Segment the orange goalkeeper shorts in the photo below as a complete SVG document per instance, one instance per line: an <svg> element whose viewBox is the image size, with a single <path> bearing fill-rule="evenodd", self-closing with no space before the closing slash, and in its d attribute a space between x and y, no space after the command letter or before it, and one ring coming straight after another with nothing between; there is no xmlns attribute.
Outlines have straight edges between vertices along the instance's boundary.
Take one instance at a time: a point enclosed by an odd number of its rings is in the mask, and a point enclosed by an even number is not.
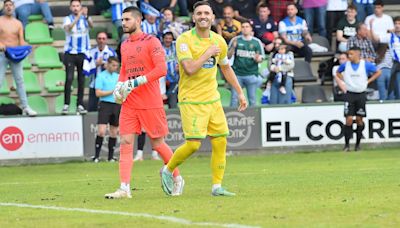
<svg viewBox="0 0 400 228"><path fill-rule="evenodd" d="M150 138L158 138L166 136L168 133L168 128L166 114L164 108L144 109L136 109L132 108L122 105L119 121L119 127L120 135L131 134L141 134L143 128Z"/></svg>

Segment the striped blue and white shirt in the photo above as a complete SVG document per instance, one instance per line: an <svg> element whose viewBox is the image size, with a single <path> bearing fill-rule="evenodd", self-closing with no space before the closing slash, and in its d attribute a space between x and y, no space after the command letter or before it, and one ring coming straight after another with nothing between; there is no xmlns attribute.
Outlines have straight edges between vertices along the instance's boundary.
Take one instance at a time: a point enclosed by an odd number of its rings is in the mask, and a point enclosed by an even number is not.
<svg viewBox="0 0 400 228"><path fill-rule="evenodd" d="M123 11L126 7L126 6L123 2L121 3L116 3L111 5L111 10L112 22L114 22L118 20L120 20L122 19L122 15Z"/></svg>
<svg viewBox="0 0 400 228"><path fill-rule="evenodd" d="M163 46L166 54L167 71L166 80L172 83L177 83L179 79L179 75L176 69L176 65L178 64L176 52L176 45L175 41L174 41L171 46L167 48L168 47Z"/></svg>
<svg viewBox="0 0 400 228"><path fill-rule="evenodd" d="M283 20L279 22L279 34L286 34L288 40L293 41L303 41L303 35L302 37L303 32L308 31L308 29L306 21L300 17L296 16L296 20L295 23L292 23L289 18L289 17L284 18Z"/></svg>
<svg viewBox="0 0 400 228"><path fill-rule="evenodd" d="M354 0L352 1L360 4L373 4L374 0Z"/></svg>
<svg viewBox="0 0 400 228"><path fill-rule="evenodd" d="M150 24L146 19L142 21L141 26L142 31L147 34L151 34L157 37L159 37L160 33L159 28L159 22L158 18L154 24Z"/></svg>
<svg viewBox="0 0 400 228"><path fill-rule="evenodd" d="M87 19L82 15L79 19L75 26L73 27L71 31L69 31L65 30L66 37L66 41L64 47L64 49L65 53L72 54L76 54L85 53L90 50L89 24L88 23ZM75 17L76 16L72 14L68 16L67 15L64 19L63 26L64 27L70 24L74 21Z"/></svg>
<svg viewBox="0 0 400 228"><path fill-rule="evenodd" d="M90 59L91 57L93 62L94 61L95 63L98 58L102 58L103 63L106 63L109 57L114 57L117 55L116 54L115 50L110 47L107 44L104 49L101 52L97 47L90 49ZM105 70L104 66L98 66L95 71L95 73L91 75L90 80L89 86L90 88L94 88L95 79L97 75L98 75L103 71Z"/></svg>
<svg viewBox="0 0 400 228"><path fill-rule="evenodd" d="M395 33L389 33L391 34L386 34L382 36L380 36L380 42L383 43L388 43L391 54L394 61L400 63L400 34L398 35Z"/></svg>

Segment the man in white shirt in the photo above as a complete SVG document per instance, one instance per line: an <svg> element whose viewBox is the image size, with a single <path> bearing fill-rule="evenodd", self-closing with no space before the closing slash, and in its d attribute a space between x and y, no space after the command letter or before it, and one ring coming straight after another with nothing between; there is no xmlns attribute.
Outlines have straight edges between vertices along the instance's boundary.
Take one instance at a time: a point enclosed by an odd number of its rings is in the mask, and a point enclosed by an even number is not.
<svg viewBox="0 0 400 228"><path fill-rule="evenodd" d="M367 16L365 20L365 24L366 24L368 29L374 31L372 32L378 35L382 35L388 33L388 31L393 31L394 27L393 20L389 15L385 14L384 13L384 4L382 0L377 0L373 3L374 5L374 14Z"/></svg>

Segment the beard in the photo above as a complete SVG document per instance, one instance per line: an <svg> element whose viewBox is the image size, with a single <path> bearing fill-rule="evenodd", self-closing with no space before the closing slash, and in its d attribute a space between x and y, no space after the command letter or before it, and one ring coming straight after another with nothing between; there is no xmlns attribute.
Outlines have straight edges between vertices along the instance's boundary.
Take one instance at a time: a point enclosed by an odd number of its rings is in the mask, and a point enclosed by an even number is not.
<svg viewBox="0 0 400 228"><path fill-rule="evenodd" d="M138 27L132 27L130 28L123 28L123 32L126 33L127 33L131 34L136 32L137 28Z"/></svg>

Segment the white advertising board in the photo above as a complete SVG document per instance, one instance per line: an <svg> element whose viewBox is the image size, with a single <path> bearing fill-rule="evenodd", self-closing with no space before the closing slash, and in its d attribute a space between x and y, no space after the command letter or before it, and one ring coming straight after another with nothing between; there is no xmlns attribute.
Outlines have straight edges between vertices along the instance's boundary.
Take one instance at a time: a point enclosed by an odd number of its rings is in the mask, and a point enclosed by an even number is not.
<svg viewBox="0 0 400 228"><path fill-rule="evenodd" d="M331 144L344 144L342 127L344 123L343 105L332 105L324 106L305 106L279 107L263 108L261 111L262 147L269 147L294 146L322 145ZM383 103L381 104L367 104L367 116L364 120L365 126L363 133L364 138L361 142L371 143L400 142L400 103ZM357 126L354 123L353 129ZM353 140L356 138L354 134Z"/></svg>
<svg viewBox="0 0 400 228"><path fill-rule="evenodd" d="M68 157L78 157L83 156L83 143L82 120L82 116L50 116L48 117L20 118L2 118L0 122L0 160L17 159L47 158Z"/></svg>

